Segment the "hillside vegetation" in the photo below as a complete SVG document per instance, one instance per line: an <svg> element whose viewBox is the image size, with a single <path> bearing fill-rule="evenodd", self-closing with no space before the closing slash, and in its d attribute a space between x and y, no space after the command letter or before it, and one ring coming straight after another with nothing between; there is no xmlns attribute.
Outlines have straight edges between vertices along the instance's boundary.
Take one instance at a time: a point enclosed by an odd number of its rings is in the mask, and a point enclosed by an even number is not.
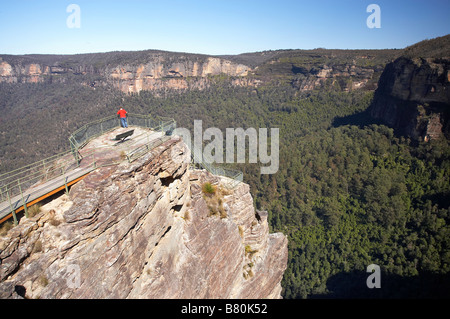
<svg viewBox="0 0 450 319"><path fill-rule="evenodd" d="M380 73L387 62L402 53L390 50L379 52L369 51L318 50L303 52L286 50L247 54L231 57L240 63L252 61L257 68L251 76L270 79L257 88L233 86L227 76L212 77L210 86L203 90L150 92L128 95L106 88L92 89L68 78L66 83L0 84L0 171L6 171L67 149L69 134L87 122L114 114L119 106L124 106L128 112L174 117L178 126L192 129L194 120L203 120L203 128L216 127L223 131L228 127L280 128L280 168L275 175L260 175L259 164L233 164L234 168L244 171L244 181L250 185L256 208L268 211L271 231L281 231L289 237L289 259L283 282L283 297L288 298L319 298L328 297L345 298L450 297L450 144L444 139L424 143L397 136L391 128L358 116L371 105L374 90L369 89L344 92L336 85L326 85L308 92L300 92L293 82L303 71L323 65L340 65L352 58L360 68L370 68ZM366 267L373 263L380 266L382 273L382 289L367 289L366 284ZM335 119L358 117L358 122L347 121L345 125ZM112 54L116 60L120 54Z"/></svg>
<svg viewBox="0 0 450 319"><path fill-rule="evenodd" d="M370 123L362 127L351 125L333 127L332 121L335 117L353 114L365 109L370 103L372 94L360 92L346 93L332 91L316 92L306 99L298 99L288 86L281 90L261 90L256 93L246 89L226 88L222 85L207 92L192 92L163 99L155 98L142 93L129 99L128 104L137 108L148 109L145 103L151 101L150 111L176 117L179 125L190 127L194 118L203 120L203 127L216 126L223 130L227 127L280 127L280 169L276 175L259 175L259 165L242 165L238 167L245 172L244 180L250 184L257 209L268 210L272 231L281 231L289 236L289 261L283 284L285 298L328 297L433 297L449 296L450 246L450 209L449 205L450 147L446 139L416 146L407 139L396 137L392 129L385 126ZM367 266L374 263L382 268L384 289L380 291L369 290L365 284Z"/></svg>

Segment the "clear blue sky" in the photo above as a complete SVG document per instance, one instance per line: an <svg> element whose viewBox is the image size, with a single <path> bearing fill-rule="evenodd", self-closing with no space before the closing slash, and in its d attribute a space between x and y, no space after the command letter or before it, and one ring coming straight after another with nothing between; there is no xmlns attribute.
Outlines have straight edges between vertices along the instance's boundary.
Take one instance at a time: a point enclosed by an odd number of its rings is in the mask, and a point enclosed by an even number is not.
<svg viewBox="0 0 450 319"><path fill-rule="evenodd" d="M266 50L287 49L310 49L318 47L348 49L359 48L363 49L402 48L428 38L432 38L450 33L450 0L368 0L317 0L313 1L289 0L207 0L196 1L166 0L162 1L140 0L6 0L0 0L0 54L22 54L39 53L66 54L131 50L159 49L172 51L211 54L234 54ZM366 12L367 5L378 4L381 9L381 29L369 29L366 24L367 17L371 14ZM66 21L71 14L65 10L71 4L77 4L80 9L80 28L68 28Z"/></svg>

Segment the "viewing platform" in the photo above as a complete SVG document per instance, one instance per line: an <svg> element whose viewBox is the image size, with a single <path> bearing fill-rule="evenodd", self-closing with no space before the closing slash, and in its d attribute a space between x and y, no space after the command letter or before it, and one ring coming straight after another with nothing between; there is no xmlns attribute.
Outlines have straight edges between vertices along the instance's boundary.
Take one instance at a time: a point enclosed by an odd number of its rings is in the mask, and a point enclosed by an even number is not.
<svg viewBox="0 0 450 319"><path fill-rule="evenodd" d="M24 211L24 215L28 218L28 208L52 195L64 190L68 193L69 187L82 179L97 168L106 166L115 165L125 161L132 162L169 139L176 127L175 119L146 115L128 114L128 128L121 127L119 121L115 115L82 126L69 137L70 151L62 153L1 175L0 176L0 224L12 217L16 226L18 222L17 213ZM243 180L243 172L224 168L207 163L196 161L198 165L215 175L223 176L230 188L234 188L237 184ZM197 152L191 152L192 157Z"/></svg>
<svg viewBox="0 0 450 319"><path fill-rule="evenodd" d="M69 138L71 150L37 162L13 171L0 175L0 224L12 217L16 225L18 221L16 214L23 211L27 217L29 207L62 190L68 191L68 187L79 181L92 171L99 167L119 164L124 161L133 161L169 139L177 123L172 119L129 114L128 119L128 128L120 127L119 121L114 115L85 125L72 134Z"/></svg>

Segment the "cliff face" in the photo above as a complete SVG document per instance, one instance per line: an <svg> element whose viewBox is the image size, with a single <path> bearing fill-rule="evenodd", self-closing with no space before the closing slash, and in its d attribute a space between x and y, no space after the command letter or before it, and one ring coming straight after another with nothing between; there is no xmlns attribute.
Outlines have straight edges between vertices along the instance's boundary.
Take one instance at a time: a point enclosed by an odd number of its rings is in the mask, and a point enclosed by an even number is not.
<svg viewBox="0 0 450 319"><path fill-rule="evenodd" d="M24 76L23 83L32 83L43 82L42 75L50 74L51 72L49 67L43 68L38 64L29 64L25 66L14 66L4 61L0 61L0 82L13 83L18 83L20 78L21 82L22 81L21 77Z"/></svg>
<svg viewBox="0 0 450 319"><path fill-rule="evenodd" d="M166 62L163 58L159 57L152 62L135 66L119 66L109 69L105 69L103 74L109 83L124 92L138 92L142 90L151 90L167 88L178 89L186 89L190 87L205 88L206 81L201 80L210 75L215 75L224 74L230 76L246 76L249 70L247 66L230 62L222 59L210 57L203 61L198 61L181 58L174 61ZM189 81L189 77L194 78Z"/></svg>
<svg viewBox="0 0 450 319"><path fill-rule="evenodd" d="M309 91L317 89L326 84L334 85L338 85L346 92L362 88L364 87L373 79L375 71L373 68L366 68L357 66L351 63L347 64L332 66L325 65L318 67L314 67L308 70L303 70L299 71L305 76L297 79L293 82L294 87L296 87L301 91ZM373 89L373 86L369 87Z"/></svg>
<svg viewBox="0 0 450 319"><path fill-rule="evenodd" d="M152 62L136 64L121 64L96 68L92 65L65 66L61 63L51 66L40 63L18 64L10 64L5 61L0 62L0 82L13 83L35 83L47 81L65 81L64 75L92 75L97 76L97 80L85 83L91 86L111 86L125 93L137 93L142 90L181 89L203 89L209 86L208 76L222 74L233 77L232 84L238 86L256 86L263 80L256 78L247 78L252 69L245 65L214 57L200 60L180 57L168 60L161 56L155 56ZM352 64L343 64L345 65L333 66L324 65L317 67L305 68L289 66L290 70L284 70L284 66L280 68L283 75L297 76L292 81L292 85L300 91L311 91L327 84L333 85L337 83L346 91L358 89L366 86L374 76L374 69L358 67ZM275 60L268 64L278 64ZM267 78L264 74L262 78Z"/></svg>
<svg viewBox="0 0 450 319"><path fill-rule="evenodd" d="M232 56L209 56L194 54L147 50L148 51L98 53L62 56L50 55L0 56L0 82L14 83L63 82L74 79L92 87L104 86L113 87L125 93L135 93L145 90L153 91L171 89L179 90L194 89L205 89L211 85L210 76L223 75L228 76L231 84L237 86L257 86L262 82L280 81L288 83L302 92L309 91L323 87L333 85L344 91L348 91L363 88L374 90L382 69L396 52L387 50L381 52L366 50L318 50L296 50L261 52Z"/></svg>
<svg viewBox="0 0 450 319"><path fill-rule="evenodd" d="M416 139L426 140L439 138L443 134L450 138L449 116L450 110L450 73L449 69L450 59L446 58L414 58L402 57L387 65L380 79L378 88L375 94L373 105L369 109L372 118L380 119L388 125L398 130L400 134L406 135Z"/></svg>
<svg viewBox="0 0 450 319"><path fill-rule="evenodd" d="M116 166L99 168L71 188L69 196L64 195L42 207L42 212L30 219L25 218L0 241L0 298L13 298L23 296L30 298L280 298L281 287L280 282L287 264L287 238L280 233L269 234L266 212L255 212L248 185L242 183L232 190L226 189L226 178L214 176L204 171L190 170L184 161L190 154L180 139L174 137L131 164L127 162ZM206 180L216 186L216 195L205 195L201 188Z"/></svg>
<svg viewBox="0 0 450 319"><path fill-rule="evenodd" d="M394 59L400 53L396 50L337 50L316 49L312 50L291 50L281 51L277 53L272 52L264 62L256 67L254 73L267 81L273 80L278 81L282 80L291 82L292 86L302 92L320 89L327 89L331 87L338 90L345 91L350 91L359 89L372 90L376 89L377 82L386 64ZM261 55L254 58L259 59L263 58ZM233 59L239 60L239 55Z"/></svg>
<svg viewBox="0 0 450 319"><path fill-rule="evenodd" d="M118 62L109 64L97 62L93 64L79 63L67 61L54 62L51 66L41 62L31 63L27 61L21 61L13 63L0 60L0 82L13 83L34 83L54 80L60 81L65 79L59 75L97 75L97 81L88 83L92 86L105 85L111 86L126 93L136 93L142 90L171 89L203 88L207 86L205 78L211 75L218 75L223 74L235 77L246 76L250 68L242 64L238 64L221 58L207 57L170 56L169 54L153 54L143 62Z"/></svg>

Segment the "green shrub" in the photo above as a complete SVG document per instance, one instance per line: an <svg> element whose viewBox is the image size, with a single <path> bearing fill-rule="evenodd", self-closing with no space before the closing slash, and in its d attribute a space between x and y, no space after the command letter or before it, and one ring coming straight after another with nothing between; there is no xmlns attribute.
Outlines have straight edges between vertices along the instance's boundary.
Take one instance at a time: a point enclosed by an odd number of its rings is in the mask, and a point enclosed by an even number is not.
<svg viewBox="0 0 450 319"><path fill-rule="evenodd" d="M216 189L211 183L207 182L205 182L202 187L202 189L203 193L207 195L211 195L215 194L216 190Z"/></svg>

